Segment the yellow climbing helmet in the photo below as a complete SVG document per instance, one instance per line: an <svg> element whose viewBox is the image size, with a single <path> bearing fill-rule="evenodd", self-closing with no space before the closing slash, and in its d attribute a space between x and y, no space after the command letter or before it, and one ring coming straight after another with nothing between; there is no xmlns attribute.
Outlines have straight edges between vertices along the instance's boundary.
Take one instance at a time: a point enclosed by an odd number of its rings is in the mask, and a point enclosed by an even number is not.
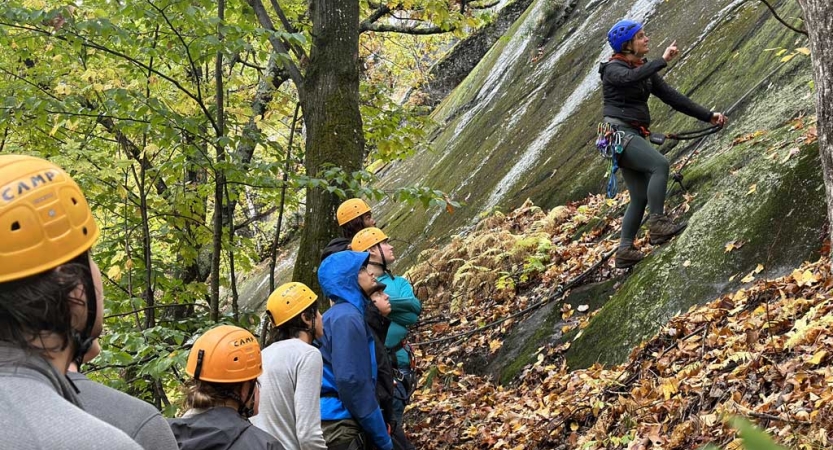
<svg viewBox="0 0 833 450"><path fill-rule="evenodd" d="M87 202L79 187L64 170L49 161L36 157L20 155L0 155L0 283L23 278L46 271L69 261L90 249L99 236L100 232Z"/></svg>
<svg viewBox="0 0 833 450"><path fill-rule="evenodd" d="M196 380L223 383L233 383L253 380L263 373L262 367L261 350L255 337L248 331L239 327L228 325L221 325L207 331L195 341L189 355L186 368L186 372Z"/></svg>
<svg viewBox="0 0 833 450"><path fill-rule="evenodd" d="M375 227L371 227L360 230L353 238L351 244L351 249L354 251L362 252L366 251L373 246L382 242L388 240L388 236L380 229Z"/></svg>
<svg viewBox="0 0 833 450"><path fill-rule="evenodd" d="M362 200L357 198L353 198L347 200L340 204L337 210L337 219L339 226L342 226L354 219L363 215L371 211L369 206Z"/></svg>
<svg viewBox="0 0 833 450"><path fill-rule="evenodd" d="M277 327L285 323L306 309L316 301L317 295L303 283L297 282L289 282L278 287L269 297L267 303L267 312L271 319L273 325Z"/></svg>

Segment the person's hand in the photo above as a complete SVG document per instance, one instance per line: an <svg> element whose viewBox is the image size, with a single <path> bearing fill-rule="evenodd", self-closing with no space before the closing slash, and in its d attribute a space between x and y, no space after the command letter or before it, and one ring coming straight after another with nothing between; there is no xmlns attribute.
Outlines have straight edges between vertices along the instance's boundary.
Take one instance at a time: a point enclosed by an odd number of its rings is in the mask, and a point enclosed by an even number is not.
<svg viewBox="0 0 833 450"><path fill-rule="evenodd" d="M675 39L665 50L663 54L663 59L667 62L671 62L679 53Z"/></svg>
<svg viewBox="0 0 833 450"><path fill-rule="evenodd" d="M718 112L714 112L710 121L711 125L718 125L722 127L726 124L727 120L726 116L722 113Z"/></svg>

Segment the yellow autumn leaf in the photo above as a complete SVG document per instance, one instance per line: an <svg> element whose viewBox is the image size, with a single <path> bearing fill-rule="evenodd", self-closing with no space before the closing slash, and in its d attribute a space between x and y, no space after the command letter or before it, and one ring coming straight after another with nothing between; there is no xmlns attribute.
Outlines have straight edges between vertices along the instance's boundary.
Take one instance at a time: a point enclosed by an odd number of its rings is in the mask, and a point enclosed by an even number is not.
<svg viewBox="0 0 833 450"><path fill-rule="evenodd" d="M744 283L748 283L754 280L755 279L753 271L752 273L751 271L748 275L741 279L741 282Z"/></svg>
<svg viewBox="0 0 833 450"><path fill-rule="evenodd" d="M798 53L791 53L791 54L784 56L781 60L782 63L785 63L789 61L794 58L797 54Z"/></svg>
<svg viewBox="0 0 833 450"><path fill-rule="evenodd" d="M502 347L503 343L502 341L497 339L494 339L489 342L490 353L494 353Z"/></svg>
<svg viewBox="0 0 833 450"><path fill-rule="evenodd" d="M668 380L662 383L660 390L663 394L665 399L668 400L670 399L672 395L676 394L678 391L676 384L673 380Z"/></svg>
<svg viewBox="0 0 833 450"><path fill-rule="evenodd" d="M815 365L819 365L825 357L827 355L827 351L825 350L818 350L809 361L810 364Z"/></svg>
<svg viewBox="0 0 833 450"><path fill-rule="evenodd" d="M108 270L107 275L110 278L116 281L120 280L122 275L122 271L120 267L118 265L114 265Z"/></svg>
<svg viewBox="0 0 833 450"><path fill-rule="evenodd" d="M804 55L810 55L810 49L806 47L802 47L794 49L796 52Z"/></svg>
<svg viewBox="0 0 833 450"><path fill-rule="evenodd" d="M809 270L805 270L804 272L801 272L800 269L796 269L791 275L791 276L795 281L797 285L801 287L805 286L809 286L814 284L818 282L819 278Z"/></svg>
<svg viewBox="0 0 833 450"><path fill-rule="evenodd" d="M62 125L63 122L59 121L55 123L49 133L49 136L54 136L55 134Z"/></svg>
<svg viewBox="0 0 833 450"><path fill-rule="evenodd" d="M746 194L747 196L756 193L757 189L757 184L752 184Z"/></svg>
<svg viewBox="0 0 833 450"><path fill-rule="evenodd" d="M764 266L762 264L758 264L753 272L755 274L757 274L763 271L764 270Z"/></svg>
<svg viewBox="0 0 833 450"><path fill-rule="evenodd" d="M56 94L61 95L68 95L72 93L72 88L68 85L64 83L61 83L56 86L54 90Z"/></svg>

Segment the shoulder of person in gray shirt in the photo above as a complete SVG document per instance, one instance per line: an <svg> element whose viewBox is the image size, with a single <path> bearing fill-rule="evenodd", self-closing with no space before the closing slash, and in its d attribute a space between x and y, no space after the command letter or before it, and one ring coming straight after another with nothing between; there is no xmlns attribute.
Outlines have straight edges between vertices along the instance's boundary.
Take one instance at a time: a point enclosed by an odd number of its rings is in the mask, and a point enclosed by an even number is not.
<svg viewBox="0 0 833 450"><path fill-rule="evenodd" d="M122 431L90 415L77 406L77 400L68 381L45 362L32 358L23 364L5 364L0 356L0 450L68 450L72 449L97 450L141 450L140 446L132 440Z"/></svg>
<svg viewBox="0 0 833 450"><path fill-rule="evenodd" d="M123 431L146 450L177 450L178 446L174 436L167 422L153 406L141 400L117 390L88 379L84 374L69 372L67 375L78 388L80 401L84 410L90 414L111 425Z"/></svg>

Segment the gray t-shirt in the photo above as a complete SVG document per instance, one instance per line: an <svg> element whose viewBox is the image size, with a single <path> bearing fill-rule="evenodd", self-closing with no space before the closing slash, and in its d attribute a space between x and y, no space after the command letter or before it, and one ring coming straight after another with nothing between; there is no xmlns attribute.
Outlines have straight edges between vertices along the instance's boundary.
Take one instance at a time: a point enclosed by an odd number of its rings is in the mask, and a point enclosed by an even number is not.
<svg viewBox="0 0 833 450"><path fill-rule="evenodd" d="M264 373L258 378L261 382L259 414L250 419L253 424L276 437L287 450L323 450L327 448L321 427L320 394L323 369L322 357L318 349L298 339L290 339L272 343L262 353Z"/></svg>
<svg viewBox="0 0 833 450"><path fill-rule="evenodd" d="M112 388L88 379L84 374L69 372L67 375L77 387L82 407L86 412L123 431L146 450L178 450L178 445L168 424L156 409L152 405Z"/></svg>
<svg viewBox="0 0 833 450"><path fill-rule="evenodd" d="M0 343L0 431L0 450L142 450L140 446L128 437L125 433L85 412L77 406L77 397L65 377L60 374L43 358L27 355L22 350Z"/></svg>

